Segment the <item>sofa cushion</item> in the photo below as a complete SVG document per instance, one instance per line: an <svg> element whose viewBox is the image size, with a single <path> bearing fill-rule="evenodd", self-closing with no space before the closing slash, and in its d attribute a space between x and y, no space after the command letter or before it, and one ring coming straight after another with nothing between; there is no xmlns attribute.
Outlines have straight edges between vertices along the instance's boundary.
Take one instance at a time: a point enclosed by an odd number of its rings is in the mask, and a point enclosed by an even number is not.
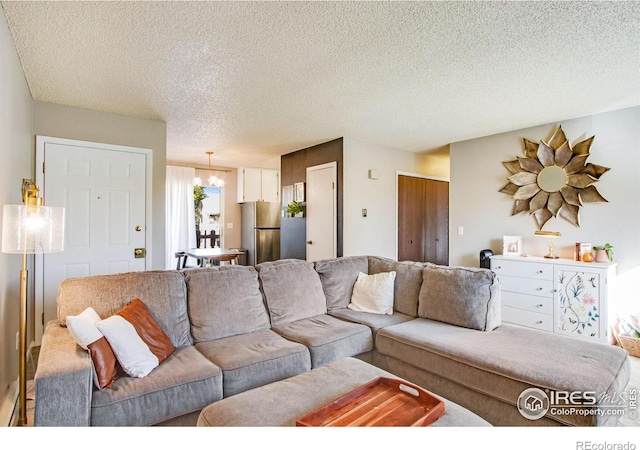
<svg viewBox="0 0 640 450"><path fill-rule="evenodd" d="M423 280L419 296L418 316L422 318L431 319L463 327L486 331L491 331L500 325L501 321L500 310L501 306L499 282L495 274L491 270L479 268L436 266L434 265L423 269Z"/></svg>
<svg viewBox="0 0 640 450"><path fill-rule="evenodd" d="M406 315L417 317L418 313L418 300L423 278L423 268L433 266L433 264L425 262L421 262L403 261L399 262L386 258L371 256L369 258L369 274L374 274L382 272L395 271L396 275L394 290L394 310Z"/></svg>
<svg viewBox="0 0 640 450"><path fill-rule="evenodd" d="M315 262L315 269L320 277L324 293L326 298L327 310L331 311L335 309L339 309L346 308L350 302L354 284L360 272L368 274L368 260L367 256L351 256L322 260Z"/></svg>
<svg viewBox="0 0 640 450"><path fill-rule="evenodd" d="M312 368L318 367L341 358L357 355L372 350L373 346L373 339L371 330L365 325L347 322L326 314L322 314L311 318L303 319L274 327L273 331L292 341L298 342L306 346L310 351Z"/></svg>
<svg viewBox="0 0 640 450"><path fill-rule="evenodd" d="M257 266L262 287L269 313L272 326L284 324L326 313L327 309L326 300L318 273L314 270L313 263L300 260L288 260L288 262L279 261L264 263Z"/></svg>
<svg viewBox="0 0 640 450"><path fill-rule="evenodd" d="M377 331L386 327L414 319L414 317L408 316L397 311L390 315L386 314L374 314L352 310L347 308L340 309L335 309L327 313L328 314L343 320L368 326L371 330L373 334L374 342Z"/></svg>
<svg viewBox="0 0 640 450"><path fill-rule="evenodd" d="M606 408L606 398L617 403L629 379L629 362L626 352L618 347L570 338L514 325L505 324L488 333L425 319L416 319L379 330L376 339L376 348L379 353L389 358L395 358L421 370L506 403L515 407L519 395L527 388L536 387L543 390L576 391L595 391L599 402L599 407ZM583 426L600 424L609 420L606 414L582 414L577 410L574 414L555 417L556 421L567 424ZM505 425L508 423L494 423L494 425Z"/></svg>
<svg viewBox="0 0 640 450"><path fill-rule="evenodd" d="M88 307L92 307L100 317L105 318L111 316L131 302L135 298L142 300L156 321L168 336L175 348L191 344L190 325L188 320L186 286L182 273L171 270L159 271L147 271L66 279L60 284L57 299L58 320L66 327L66 316L77 315Z"/></svg>
<svg viewBox="0 0 640 450"><path fill-rule="evenodd" d="M194 269L186 272L185 276L189 301L188 308L193 338L196 343L270 328L269 317L259 288L258 273L254 267L248 266L231 265L218 268Z"/></svg>
<svg viewBox="0 0 640 450"><path fill-rule="evenodd" d="M110 389L94 391L91 406L91 426L144 426L151 425L198 410L222 398L222 370L206 358L191 345L178 349L154 371L144 378L121 377L116 380Z"/></svg>
<svg viewBox="0 0 640 450"><path fill-rule="evenodd" d="M394 300L394 282L396 275L396 271L391 271L368 275L360 272L354 285L351 300L347 308L356 311L367 312L375 314L385 314L389 315L393 314Z"/></svg>
<svg viewBox="0 0 640 450"><path fill-rule="evenodd" d="M224 397L228 397L250 389L299 374L309 370L311 365L309 352L306 347L300 344L286 340L271 330L261 330L250 333L233 336L212 341L197 343L196 348L209 359L223 370L223 389Z"/></svg>

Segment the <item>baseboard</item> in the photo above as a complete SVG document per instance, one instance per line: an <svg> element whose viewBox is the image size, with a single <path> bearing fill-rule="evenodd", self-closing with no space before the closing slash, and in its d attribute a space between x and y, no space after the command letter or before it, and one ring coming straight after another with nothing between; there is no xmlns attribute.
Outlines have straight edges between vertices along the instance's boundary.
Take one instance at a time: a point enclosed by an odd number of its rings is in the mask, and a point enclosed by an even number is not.
<svg viewBox="0 0 640 450"><path fill-rule="evenodd" d="M0 427L5 427L16 426L18 417L17 411L19 392L19 381L17 380L11 383L5 393L4 397L0 399Z"/></svg>

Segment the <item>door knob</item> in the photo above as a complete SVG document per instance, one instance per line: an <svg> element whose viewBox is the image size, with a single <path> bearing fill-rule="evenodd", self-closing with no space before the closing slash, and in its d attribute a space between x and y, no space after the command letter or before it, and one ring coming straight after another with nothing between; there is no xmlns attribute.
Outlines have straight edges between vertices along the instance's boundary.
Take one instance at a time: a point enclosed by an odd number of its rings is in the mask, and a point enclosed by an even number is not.
<svg viewBox="0 0 640 450"><path fill-rule="evenodd" d="M138 226L135 227L135 231L140 232L142 229L142 227L138 225Z"/></svg>
<svg viewBox="0 0 640 450"><path fill-rule="evenodd" d="M134 249L134 257L137 258L145 258L146 256L146 249L144 248L138 248Z"/></svg>
<svg viewBox="0 0 640 450"><path fill-rule="evenodd" d="M312 242L313 241L309 240L306 242L308 245L312 245Z"/></svg>

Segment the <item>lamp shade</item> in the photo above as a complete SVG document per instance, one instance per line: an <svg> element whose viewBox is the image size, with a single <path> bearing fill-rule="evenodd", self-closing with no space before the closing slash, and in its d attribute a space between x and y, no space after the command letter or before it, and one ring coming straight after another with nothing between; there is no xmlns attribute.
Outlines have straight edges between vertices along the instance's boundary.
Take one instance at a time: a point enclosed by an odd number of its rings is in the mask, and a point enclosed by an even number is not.
<svg viewBox="0 0 640 450"><path fill-rule="evenodd" d="M52 207L37 205L4 205L3 212L2 237L2 253L38 254L63 251L64 243L64 207Z"/></svg>

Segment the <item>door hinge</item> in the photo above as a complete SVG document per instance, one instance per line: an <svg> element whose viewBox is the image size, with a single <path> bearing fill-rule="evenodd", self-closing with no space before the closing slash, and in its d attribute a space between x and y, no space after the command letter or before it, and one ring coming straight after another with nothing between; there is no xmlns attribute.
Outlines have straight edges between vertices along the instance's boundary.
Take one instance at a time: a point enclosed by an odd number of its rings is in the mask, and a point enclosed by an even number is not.
<svg viewBox="0 0 640 450"><path fill-rule="evenodd" d="M45 322L45 318L44 313L42 313L41 318L42 325L44 326Z"/></svg>
<svg viewBox="0 0 640 450"><path fill-rule="evenodd" d="M45 171L45 162L43 162L42 165L42 172L44 175Z"/></svg>
<svg viewBox="0 0 640 450"><path fill-rule="evenodd" d="M333 181L331 184L332 189L335 189L335 184Z"/></svg>

